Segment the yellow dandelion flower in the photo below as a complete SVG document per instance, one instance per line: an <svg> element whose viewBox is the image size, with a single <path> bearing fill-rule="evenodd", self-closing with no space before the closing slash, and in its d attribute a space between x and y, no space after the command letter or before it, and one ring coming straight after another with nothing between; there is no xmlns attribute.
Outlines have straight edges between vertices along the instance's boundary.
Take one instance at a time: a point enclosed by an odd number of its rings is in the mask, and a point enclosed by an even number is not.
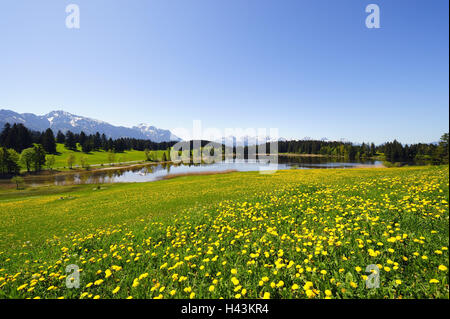
<svg viewBox="0 0 450 319"><path fill-rule="evenodd" d="M103 279L98 279L100 280L96 280L94 283L94 285L98 285L97 286L102 284L104 281Z"/></svg>
<svg viewBox="0 0 450 319"><path fill-rule="evenodd" d="M434 283L439 283L439 280L433 278L433 279L430 280L429 283L436 284Z"/></svg>

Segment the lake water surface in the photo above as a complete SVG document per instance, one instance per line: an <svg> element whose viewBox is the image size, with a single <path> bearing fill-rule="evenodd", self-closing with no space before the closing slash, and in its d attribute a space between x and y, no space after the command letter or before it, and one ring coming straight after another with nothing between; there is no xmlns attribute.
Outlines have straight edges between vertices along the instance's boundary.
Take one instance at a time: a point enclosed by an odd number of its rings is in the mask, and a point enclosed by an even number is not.
<svg viewBox="0 0 450 319"><path fill-rule="evenodd" d="M255 160L238 160L228 160L218 163L208 164L204 163L200 164L171 164L167 163L143 165L132 167L72 173L68 174L60 174L52 176L47 176L42 179L30 181L30 184L34 186L45 184L65 185L74 184L95 184L112 183L135 182L147 182L159 180L171 175L186 174L194 174L210 172L235 171L254 171L273 170L274 166ZM337 168L351 168L361 166L380 166L382 162L376 161L371 161L355 162L325 157L279 156L278 161L277 169L281 170L286 169L305 169L318 168L322 169Z"/></svg>

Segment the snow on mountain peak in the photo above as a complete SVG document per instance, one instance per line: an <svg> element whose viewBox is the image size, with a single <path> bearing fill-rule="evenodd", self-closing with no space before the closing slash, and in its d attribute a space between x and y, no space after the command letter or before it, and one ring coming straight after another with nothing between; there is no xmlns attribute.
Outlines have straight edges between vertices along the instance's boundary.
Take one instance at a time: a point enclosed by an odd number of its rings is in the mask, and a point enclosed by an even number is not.
<svg viewBox="0 0 450 319"><path fill-rule="evenodd" d="M103 133L108 137L115 138L128 137L142 139L148 139L157 142L180 140L168 130L159 129L150 125L142 123L137 126L131 127L115 126L106 122L72 114L68 112L60 110L52 111L44 115L37 115L29 113L20 114L13 111L1 109L0 112L0 125L2 126L6 123L21 123L33 130L39 131L43 131L50 127L55 132L59 130L66 132L69 130L75 133L85 132L87 134Z"/></svg>

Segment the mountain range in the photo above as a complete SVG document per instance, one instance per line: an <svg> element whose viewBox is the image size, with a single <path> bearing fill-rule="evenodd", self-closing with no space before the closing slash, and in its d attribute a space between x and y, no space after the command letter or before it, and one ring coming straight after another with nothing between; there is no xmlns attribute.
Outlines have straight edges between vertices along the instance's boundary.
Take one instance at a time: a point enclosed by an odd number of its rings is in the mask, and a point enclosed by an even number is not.
<svg viewBox="0 0 450 319"><path fill-rule="evenodd" d="M182 139L172 133L170 130L160 129L154 126L142 123L132 127L116 126L106 122L70 113L62 110L52 111L44 115L38 115L31 113L18 113L11 110L0 109L0 131L6 123L21 123L31 130L44 132L47 128L53 129L55 136L59 129L64 133L69 130L75 133L79 133L83 131L87 134L103 133L108 137L115 139L123 137L127 137L141 139L147 139L155 142L174 141L181 141ZM234 136L229 135L213 141L223 143L228 146L234 145L237 146L245 146L277 141L288 141L284 137L276 138L270 136L258 137L246 135ZM323 137L321 141L331 141L330 139ZM309 137L306 137L302 140L313 140Z"/></svg>
<svg viewBox="0 0 450 319"><path fill-rule="evenodd" d="M64 133L69 130L75 133L79 133L83 131L87 134L103 133L108 137L115 139L123 137L127 137L141 139L147 139L155 142L174 141L181 140L169 130L160 129L150 125L142 123L132 127L115 126L106 122L77 115L72 114L61 110L50 112L44 115L37 115L30 113L24 113L20 114L10 110L0 109L0 129L7 123L21 123L31 130L43 131L50 127L55 133L60 130Z"/></svg>

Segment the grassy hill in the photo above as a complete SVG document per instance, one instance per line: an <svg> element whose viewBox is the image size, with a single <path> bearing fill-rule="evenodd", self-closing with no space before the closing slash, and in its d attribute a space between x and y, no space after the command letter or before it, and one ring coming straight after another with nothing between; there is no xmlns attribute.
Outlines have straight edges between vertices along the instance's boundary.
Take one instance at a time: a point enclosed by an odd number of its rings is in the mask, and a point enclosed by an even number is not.
<svg viewBox="0 0 450 319"><path fill-rule="evenodd" d="M89 185L65 187L52 187L32 193L26 190L0 198L0 297L37 298L268 298L448 298L449 192L449 167L409 167L385 169L287 170L269 176L254 172L242 172L225 175L191 176L149 183L104 185L101 190ZM81 268L79 289L67 289L65 267L74 263ZM380 288L366 289L366 278L379 275ZM365 270L370 264L379 270L373 276Z"/></svg>
<svg viewBox="0 0 450 319"><path fill-rule="evenodd" d="M108 157L108 152L104 151L93 151L89 153L82 153L80 145L76 151L69 150L65 148L63 144L57 144L57 149L58 155L55 155L55 162L54 169L63 170L68 169L67 160L68 156L72 153L75 157L75 162L74 166L80 165L80 158L85 157L89 165L94 166L92 165L110 164ZM145 153L142 151L130 150L132 151L125 151L122 153L116 153L113 163L120 163L140 161L145 161L146 159ZM156 159L161 160L163 155L163 151L151 151L151 153L154 153Z"/></svg>

